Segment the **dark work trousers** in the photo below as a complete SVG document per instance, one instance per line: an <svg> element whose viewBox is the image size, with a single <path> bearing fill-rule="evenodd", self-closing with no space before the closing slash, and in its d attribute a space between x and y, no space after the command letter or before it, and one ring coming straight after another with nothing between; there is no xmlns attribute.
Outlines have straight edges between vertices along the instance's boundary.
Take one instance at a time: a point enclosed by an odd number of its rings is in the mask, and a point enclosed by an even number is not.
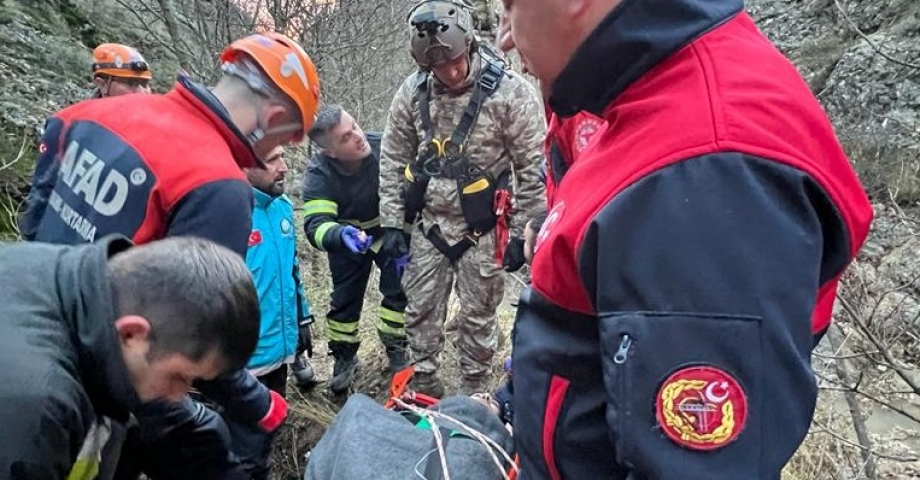
<svg viewBox="0 0 920 480"><path fill-rule="evenodd" d="M250 476L252 480L267 480L269 476L271 451L272 442L277 431L272 434L267 433L254 426L240 424L228 420L227 424L232 438L232 451L238 458L243 468ZM271 372L256 378L268 388L285 397L288 371L288 366L284 364Z"/></svg>
<svg viewBox="0 0 920 480"><path fill-rule="evenodd" d="M135 480L143 473L152 480L245 480L249 478L235 456L230 452L230 434L227 426L220 414L187 396L180 403L157 401L144 404L135 414L139 424L129 429L121 454L115 476L115 480Z"/></svg>
<svg viewBox="0 0 920 480"><path fill-rule="evenodd" d="M347 253L329 253L328 257L333 284L329 311L327 317L330 334L330 346L335 354L337 350L335 344L344 344L346 356L353 356L359 343L357 332L367 286L373 265L376 264L380 271L379 290L383 296L380 307L377 329L380 334L394 337L405 338L403 314L407 303L394 262L384 256L369 252L362 255Z"/></svg>

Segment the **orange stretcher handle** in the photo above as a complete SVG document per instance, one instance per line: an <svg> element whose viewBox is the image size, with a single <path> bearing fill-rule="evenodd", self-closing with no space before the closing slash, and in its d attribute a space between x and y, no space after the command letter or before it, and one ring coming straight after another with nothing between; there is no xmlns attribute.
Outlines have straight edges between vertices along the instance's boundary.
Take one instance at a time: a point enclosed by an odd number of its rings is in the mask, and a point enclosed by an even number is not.
<svg viewBox="0 0 920 480"><path fill-rule="evenodd" d="M395 399L400 398L403 396L414 373L414 367L411 365L394 374L391 383L389 390L389 397L385 405L385 408L393 408L395 405Z"/></svg>

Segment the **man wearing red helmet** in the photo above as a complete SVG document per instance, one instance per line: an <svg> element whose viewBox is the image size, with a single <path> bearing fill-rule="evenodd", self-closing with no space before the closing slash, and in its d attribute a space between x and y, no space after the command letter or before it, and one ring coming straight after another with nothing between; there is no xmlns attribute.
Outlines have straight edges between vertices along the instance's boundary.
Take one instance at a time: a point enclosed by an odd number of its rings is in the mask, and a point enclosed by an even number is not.
<svg viewBox="0 0 920 480"><path fill-rule="evenodd" d="M107 43L97 46L93 51L93 61L92 68L94 89L91 98L101 98L136 93L150 93L149 83L152 78L152 73L147 62L136 49L125 45L113 43Z"/></svg>
<svg viewBox="0 0 920 480"><path fill-rule="evenodd" d="M210 90L181 75L173 89L165 95L121 96L80 103L63 110L47 121L24 217L19 228L27 240L67 244L91 242L113 232L127 236L139 244L170 236L195 236L213 240L245 256L251 228L252 190L241 168L262 167L259 159L278 145L301 141L311 126L319 100L320 88L314 64L300 46L282 34L256 34L234 42L222 53L222 79ZM139 426L123 449L118 478L129 478L142 471L152 478L191 479L246 478L226 446L226 428L218 415L186 397L178 404L150 401L137 415ZM272 432L284 420L286 404L243 369L195 387L222 408L224 415L238 422L255 425Z"/></svg>

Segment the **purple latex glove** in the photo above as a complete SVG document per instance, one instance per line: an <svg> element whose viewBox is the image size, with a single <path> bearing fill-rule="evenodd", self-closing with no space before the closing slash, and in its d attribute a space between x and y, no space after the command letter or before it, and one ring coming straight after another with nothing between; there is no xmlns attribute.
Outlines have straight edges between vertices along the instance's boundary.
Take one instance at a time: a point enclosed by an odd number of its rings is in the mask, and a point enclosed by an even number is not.
<svg viewBox="0 0 920 480"><path fill-rule="evenodd" d="M359 236L360 230L353 226L348 225L343 227L341 231L341 238L346 248L353 253L363 253L362 246L364 242Z"/></svg>
<svg viewBox="0 0 920 480"><path fill-rule="evenodd" d="M409 263L409 255L407 254L397 258L394 261L396 272L399 278L401 278L405 270Z"/></svg>

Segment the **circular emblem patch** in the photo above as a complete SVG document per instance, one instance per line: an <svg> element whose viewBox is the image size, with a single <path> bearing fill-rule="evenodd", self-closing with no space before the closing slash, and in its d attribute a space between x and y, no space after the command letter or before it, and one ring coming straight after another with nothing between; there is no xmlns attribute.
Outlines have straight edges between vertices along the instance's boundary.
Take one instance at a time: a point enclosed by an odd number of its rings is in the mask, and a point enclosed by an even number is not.
<svg viewBox="0 0 920 480"><path fill-rule="evenodd" d="M280 226L283 234L287 234L291 233L292 229L292 224L290 220L286 218L282 218Z"/></svg>
<svg viewBox="0 0 920 480"><path fill-rule="evenodd" d="M658 392L656 400L656 414L658 422L668 437L679 445L696 450L711 450L720 448L735 440L744 427L747 415L747 400L743 389L734 377L721 369L709 366L694 366L677 370L665 380Z"/></svg>
<svg viewBox="0 0 920 480"><path fill-rule="evenodd" d="M143 168L135 168L130 174L130 180L133 185L138 186L142 185L147 179L147 175Z"/></svg>
<svg viewBox="0 0 920 480"><path fill-rule="evenodd" d="M597 133L600 128L600 121L588 118L579 123L576 129L576 148L577 152L583 151L593 136Z"/></svg>

